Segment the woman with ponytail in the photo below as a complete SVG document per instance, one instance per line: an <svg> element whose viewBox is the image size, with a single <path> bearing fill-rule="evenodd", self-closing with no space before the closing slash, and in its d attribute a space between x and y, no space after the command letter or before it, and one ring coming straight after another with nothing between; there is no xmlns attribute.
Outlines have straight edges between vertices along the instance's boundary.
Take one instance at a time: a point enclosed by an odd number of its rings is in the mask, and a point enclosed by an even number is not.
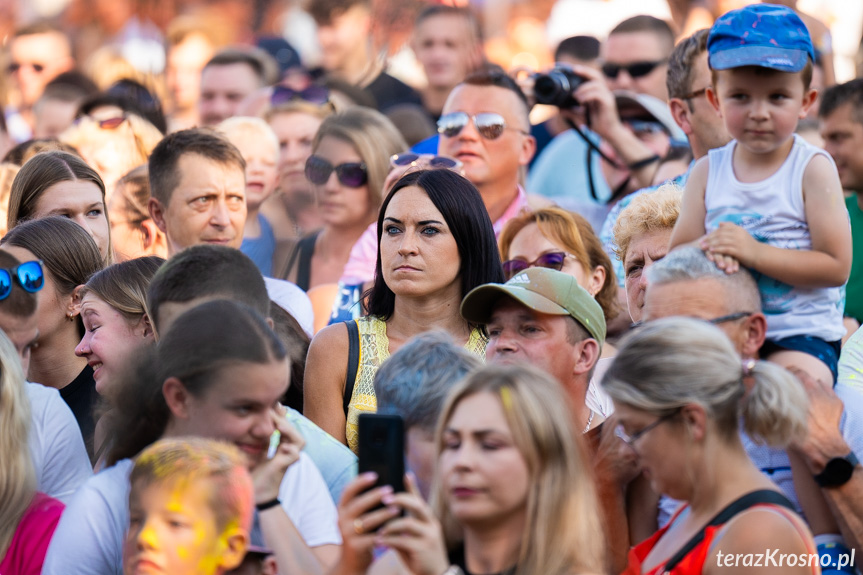
<svg viewBox="0 0 863 575"><path fill-rule="evenodd" d="M782 448L802 436L806 425L806 395L800 383L788 372L775 364L753 360L741 360L730 341L719 328L704 321L678 317L654 320L623 339L617 356L601 382L614 403L619 423L616 434L634 450L654 490L685 502L668 524L631 551L625 575L665 573L680 575L745 571L744 567L753 568L758 553L794 556L775 565L762 556L758 574L820 574L811 533L788 501L748 457L740 438L740 420L746 433L755 441Z"/></svg>
<svg viewBox="0 0 863 575"><path fill-rule="evenodd" d="M19 356L9 339L0 330L0 574L36 575L40 573L49 541L56 527L63 509L63 503L36 490L36 474L28 445L31 421L31 411Z"/></svg>

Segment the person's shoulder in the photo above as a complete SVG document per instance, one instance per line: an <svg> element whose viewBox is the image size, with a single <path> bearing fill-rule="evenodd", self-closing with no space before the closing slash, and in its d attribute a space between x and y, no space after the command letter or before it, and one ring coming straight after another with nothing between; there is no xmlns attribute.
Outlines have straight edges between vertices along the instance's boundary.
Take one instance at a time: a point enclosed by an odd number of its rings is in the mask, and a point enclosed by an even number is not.
<svg viewBox="0 0 863 575"><path fill-rule="evenodd" d="M801 518L787 509L774 505L756 505L739 513L725 524L718 534L717 541L721 536L721 547L724 553L745 552L749 549L766 549L779 548L786 552L806 552L807 546L804 536L808 536ZM720 547L715 543L714 550Z"/></svg>

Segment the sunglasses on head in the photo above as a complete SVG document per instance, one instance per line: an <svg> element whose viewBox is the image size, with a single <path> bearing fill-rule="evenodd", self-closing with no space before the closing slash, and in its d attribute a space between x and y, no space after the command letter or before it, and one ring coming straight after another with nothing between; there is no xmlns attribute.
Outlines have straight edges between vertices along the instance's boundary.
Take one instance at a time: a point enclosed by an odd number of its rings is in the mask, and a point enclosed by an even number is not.
<svg viewBox="0 0 863 575"><path fill-rule="evenodd" d="M329 89L323 86L315 84L311 84L306 88L302 90L295 90L286 86L278 85L274 86L270 99L271 106L277 106L299 100L318 105L328 104L330 94Z"/></svg>
<svg viewBox="0 0 863 575"><path fill-rule="evenodd" d="M444 156L440 156L429 154L402 153L391 156L390 161L391 168L406 167L419 167L436 169L440 168L458 171L462 168L463 164L458 160Z"/></svg>
<svg viewBox="0 0 863 575"><path fill-rule="evenodd" d="M13 279L26 291L30 293L34 293L40 290L44 284L44 274L41 261L28 261L12 268L0 268L0 300L4 300L11 295Z"/></svg>
<svg viewBox="0 0 863 575"><path fill-rule="evenodd" d="M528 262L521 259L514 259L503 262L503 269L506 280L510 279L519 273L531 267L539 267L551 269L558 271L562 269L563 265L568 254L564 252L550 252L542 255L532 262Z"/></svg>
<svg viewBox="0 0 863 575"><path fill-rule="evenodd" d="M441 116L437 123L437 130L440 135L450 138L458 136L461 132L468 124L472 120L477 131L482 137L489 140L493 140L499 138L507 127L505 120L500 114L494 113L481 113L472 116L464 112L454 112ZM517 130L523 133L527 133L521 130Z"/></svg>
<svg viewBox="0 0 863 575"><path fill-rule="evenodd" d="M335 166L323 158L313 155L307 159L305 167L305 177L312 183L318 185L323 185L327 182L334 170L340 183L348 187L357 188L366 184L368 179L367 169L365 163L345 163Z"/></svg>
<svg viewBox="0 0 863 575"><path fill-rule="evenodd" d="M8 65L8 72L11 74L18 72L21 68L26 67L32 68L34 72L38 73L42 73L45 68L45 64L33 63L24 63L14 62Z"/></svg>
<svg viewBox="0 0 863 575"><path fill-rule="evenodd" d="M607 78L616 79L619 74L622 70L627 72L630 77L635 78L643 77L649 74L658 66L667 62L667 59L653 61L643 61L625 65L606 63L602 65L602 72Z"/></svg>

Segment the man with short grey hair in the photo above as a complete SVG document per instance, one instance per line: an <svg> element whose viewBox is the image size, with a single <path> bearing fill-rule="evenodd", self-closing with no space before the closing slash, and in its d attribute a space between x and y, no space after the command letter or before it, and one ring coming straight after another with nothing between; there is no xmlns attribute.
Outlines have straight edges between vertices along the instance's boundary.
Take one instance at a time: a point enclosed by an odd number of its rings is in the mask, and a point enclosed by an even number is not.
<svg viewBox="0 0 863 575"><path fill-rule="evenodd" d="M453 343L452 339L444 332L431 332L415 336L382 364L375 375L374 384L378 413L399 415L404 419L406 463L417 479L418 487L425 498L429 497L435 459L434 434L438 419L449 391L470 372L483 366L479 358Z"/></svg>

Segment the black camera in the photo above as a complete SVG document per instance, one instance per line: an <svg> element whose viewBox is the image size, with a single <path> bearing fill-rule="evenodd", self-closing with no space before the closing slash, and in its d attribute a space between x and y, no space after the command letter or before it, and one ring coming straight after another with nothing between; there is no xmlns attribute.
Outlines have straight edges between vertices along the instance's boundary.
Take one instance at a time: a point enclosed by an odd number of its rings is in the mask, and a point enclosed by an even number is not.
<svg viewBox="0 0 863 575"><path fill-rule="evenodd" d="M572 94L586 79L565 66L557 66L546 74L535 74L534 79L534 93L535 99L538 104L552 105L561 108L571 108L580 105Z"/></svg>

